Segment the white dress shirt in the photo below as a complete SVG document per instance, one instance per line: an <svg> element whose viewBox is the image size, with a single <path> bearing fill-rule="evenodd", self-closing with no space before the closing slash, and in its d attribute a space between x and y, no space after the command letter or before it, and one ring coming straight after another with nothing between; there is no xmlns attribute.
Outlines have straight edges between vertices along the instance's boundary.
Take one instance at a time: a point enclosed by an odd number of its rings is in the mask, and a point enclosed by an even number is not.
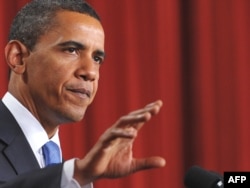
<svg viewBox="0 0 250 188"><path fill-rule="evenodd" d="M61 159L62 161L62 154L61 150L59 137L58 133L58 129L56 133L50 140L46 132L38 120L14 97L8 92L4 95L4 96L2 100L3 102L12 114L18 123L30 145L35 156L41 168L44 168L45 166L42 150L42 146L47 142L51 140L57 144L59 146L60 150ZM81 187L76 180L73 179L74 165L75 159L72 159L65 162L63 168L62 176L61 181L61 188L93 188L93 185L91 184Z"/></svg>

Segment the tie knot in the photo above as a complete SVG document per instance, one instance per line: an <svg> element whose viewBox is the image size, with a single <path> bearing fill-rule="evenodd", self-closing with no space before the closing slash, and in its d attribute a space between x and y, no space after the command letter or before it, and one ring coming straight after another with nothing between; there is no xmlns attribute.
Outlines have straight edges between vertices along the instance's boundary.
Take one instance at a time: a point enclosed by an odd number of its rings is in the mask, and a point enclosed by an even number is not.
<svg viewBox="0 0 250 188"><path fill-rule="evenodd" d="M54 164L57 164L61 162L60 151L60 150L57 144L52 141L51 141L47 142L47 143L43 145L42 149L45 163L45 167L46 166Z"/></svg>

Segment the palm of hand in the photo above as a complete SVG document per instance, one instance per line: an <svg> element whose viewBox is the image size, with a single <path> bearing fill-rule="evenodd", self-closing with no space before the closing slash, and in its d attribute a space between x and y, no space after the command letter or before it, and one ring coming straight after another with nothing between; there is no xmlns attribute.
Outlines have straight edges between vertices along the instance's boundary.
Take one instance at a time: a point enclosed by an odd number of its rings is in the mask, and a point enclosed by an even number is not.
<svg viewBox="0 0 250 188"><path fill-rule="evenodd" d="M115 178L125 176L132 173L134 171L135 167L134 159L133 158L132 147L133 141L130 140L125 138L121 139L119 139L118 138L117 143L114 144L113 148L110 148L110 154L107 154L111 156L109 158L107 161L107 165L104 173L103 176L107 178Z"/></svg>
<svg viewBox="0 0 250 188"><path fill-rule="evenodd" d="M152 157L141 159L137 159L133 157L132 146L133 148L133 143L140 129L144 124L146 122L150 120L152 116L158 113L162 104L161 100L154 103L152 103L141 109L132 112L122 117L100 137L99 141L95 145L90 152L86 155L84 159L78 161L78 166L81 172L82 176L80 178L82 182L87 182L102 178L116 178L126 176L137 171L151 168L162 167L165 165L165 160L160 157Z"/></svg>

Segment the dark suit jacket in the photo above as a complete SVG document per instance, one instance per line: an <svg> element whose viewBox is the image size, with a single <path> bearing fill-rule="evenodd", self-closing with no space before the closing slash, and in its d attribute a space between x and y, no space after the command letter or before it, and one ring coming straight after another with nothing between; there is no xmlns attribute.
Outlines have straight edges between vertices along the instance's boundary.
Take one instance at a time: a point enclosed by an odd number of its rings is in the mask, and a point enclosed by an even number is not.
<svg viewBox="0 0 250 188"><path fill-rule="evenodd" d="M0 102L0 188L59 188L61 182L62 164L56 165L42 169L40 169L39 165L22 131L14 118L1 100Z"/></svg>

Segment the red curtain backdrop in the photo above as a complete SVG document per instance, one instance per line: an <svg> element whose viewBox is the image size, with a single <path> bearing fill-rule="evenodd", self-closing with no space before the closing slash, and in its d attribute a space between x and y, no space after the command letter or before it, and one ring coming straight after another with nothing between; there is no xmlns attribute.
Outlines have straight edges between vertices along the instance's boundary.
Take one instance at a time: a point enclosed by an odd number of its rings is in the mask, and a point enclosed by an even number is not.
<svg viewBox="0 0 250 188"><path fill-rule="evenodd" d="M72 157L82 157L95 143L102 132L116 121L118 117L157 99L162 99L164 103L162 110L159 115L153 118L141 131L135 143L134 150L135 156L140 157L155 155L160 155L166 158L167 163L165 168L142 172L117 180L101 180L95 183L96 188L106 187L119 188L160 188L164 187L183 188L183 178L186 171L190 166L196 164L208 169L222 173L228 170L250 171L250 150L249 145L250 127L250 58L249 54L250 40L250 22L249 18L250 6L250 0L157 0L153 1L115 0L89 0L99 13L106 33L106 44L107 58L101 70L101 77L99 91L94 102L87 112L85 118L82 122L71 125L63 125L60 132L65 160ZM20 7L25 4L28 0L1 0L0 5L0 22L1 26L0 41L1 52L0 57L1 66L0 71L0 95L3 96L7 89L8 71L4 56L4 47L6 43L10 22Z"/></svg>

